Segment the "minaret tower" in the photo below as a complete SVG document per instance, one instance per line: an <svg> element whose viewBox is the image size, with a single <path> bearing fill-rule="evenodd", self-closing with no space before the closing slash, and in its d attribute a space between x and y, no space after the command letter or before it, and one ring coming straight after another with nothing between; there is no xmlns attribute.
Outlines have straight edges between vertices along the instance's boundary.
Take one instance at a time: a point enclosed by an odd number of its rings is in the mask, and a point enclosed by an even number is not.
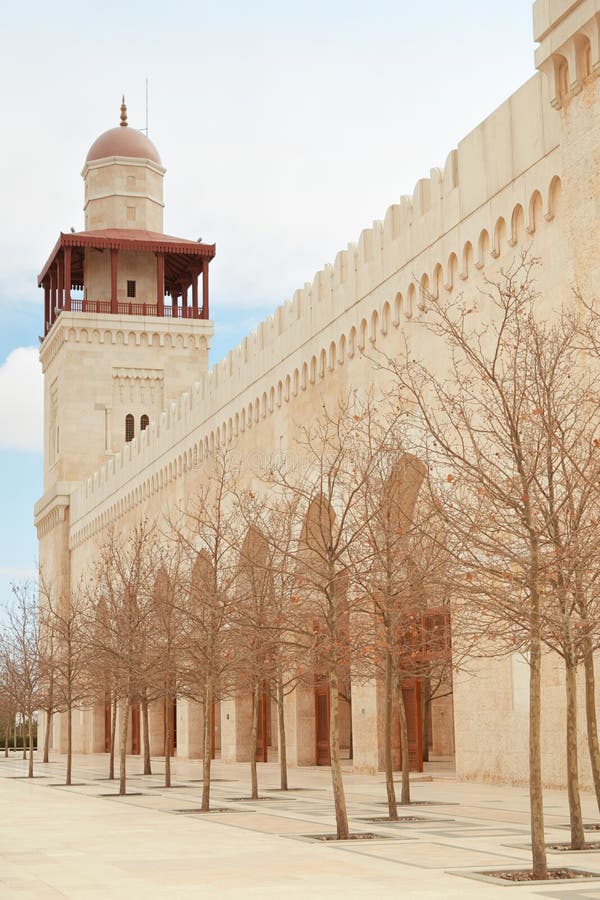
<svg viewBox="0 0 600 900"><path fill-rule="evenodd" d="M163 180L165 172L158 151L146 135L128 125L126 104L123 98L119 124L100 135L90 147L82 171L85 187L85 230L61 233L37 281L44 290L44 327L40 355L44 376L44 495L36 506L36 522L41 540L40 561L44 559L44 542L60 523L60 539L67 553L69 496L72 489L147 428L163 410L207 370L209 344L214 329L209 317L209 264L215 255L215 245L163 234Z"/></svg>

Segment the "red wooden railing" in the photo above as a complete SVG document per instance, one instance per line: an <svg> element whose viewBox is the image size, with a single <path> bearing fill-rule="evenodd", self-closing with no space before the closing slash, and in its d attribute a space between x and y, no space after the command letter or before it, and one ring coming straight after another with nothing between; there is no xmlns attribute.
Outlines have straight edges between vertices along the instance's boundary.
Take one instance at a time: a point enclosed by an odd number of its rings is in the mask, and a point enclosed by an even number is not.
<svg viewBox="0 0 600 900"><path fill-rule="evenodd" d="M110 314L112 310L112 304L110 300L93 300L78 298L71 298L71 311L78 312L102 314ZM131 301L124 302L118 301L116 314L123 315L158 316L158 304L142 303ZM165 305L163 316L171 318L189 318L200 319L204 318L202 308L196 309L190 306L179 306Z"/></svg>

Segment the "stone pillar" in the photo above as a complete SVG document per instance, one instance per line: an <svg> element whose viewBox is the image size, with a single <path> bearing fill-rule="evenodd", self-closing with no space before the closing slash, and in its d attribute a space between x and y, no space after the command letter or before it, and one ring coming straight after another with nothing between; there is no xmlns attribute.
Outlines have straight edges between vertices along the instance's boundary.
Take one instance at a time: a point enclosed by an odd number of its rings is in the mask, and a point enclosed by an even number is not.
<svg viewBox="0 0 600 900"><path fill-rule="evenodd" d="M353 738L353 757L354 771L364 773L375 774L380 766L380 749L383 753L381 742L381 730L379 726L377 680L373 678L367 681L352 681L352 716Z"/></svg>
<svg viewBox="0 0 600 900"><path fill-rule="evenodd" d="M177 705L177 758L198 759L203 758L203 704L178 698Z"/></svg>
<svg viewBox="0 0 600 900"><path fill-rule="evenodd" d="M104 704L96 704L90 712L90 731L91 729L90 742L91 752L96 753L101 753L105 752L105 708Z"/></svg>
<svg viewBox="0 0 600 900"><path fill-rule="evenodd" d="M233 698L221 702L221 757L224 762L247 762L250 758L251 726L252 720L252 695L247 692L240 692Z"/></svg>
<svg viewBox="0 0 600 900"><path fill-rule="evenodd" d="M241 692L236 695L235 701L236 703L236 762L247 762L250 758L250 752L252 721L253 699L252 694L245 692Z"/></svg>
<svg viewBox="0 0 600 900"><path fill-rule="evenodd" d="M315 696L313 688L300 684L294 691L286 696L284 700L284 709L285 713L288 763L292 766L307 766L316 764Z"/></svg>
<svg viewBox="0 0 600 900"><path fill-rule="evenodd" d="M231 763L236 762L236 705L234 697L221 701L221 758L223 762Z"/></svg>
<svg viewBox="0 0 600 900"><path fill-rule="evenodd" d="M164 756L165 733L164 712L164 704L162 698L149 704L148 716L149 722L150 750L151 756Z"/></svg>

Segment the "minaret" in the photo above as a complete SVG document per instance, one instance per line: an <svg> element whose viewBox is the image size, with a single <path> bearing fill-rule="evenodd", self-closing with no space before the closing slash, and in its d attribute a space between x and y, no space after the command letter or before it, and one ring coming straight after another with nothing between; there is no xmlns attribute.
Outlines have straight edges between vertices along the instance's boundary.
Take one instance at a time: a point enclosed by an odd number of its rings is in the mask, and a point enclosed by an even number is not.
<svg viewBox="0 0 600 900"><path fill-rule="evenodd" d="M87 155L82 174L85 186L85 230L99 230L112 227L147 230L155 232L163 232L163 180L165 172L157 149L145 134L128 126L127 107L123 96L120 111L120 122L118 126L102 133L92 145Z"/></svg>
<svg viewBox="0 0 600 900"><path fill-rule="evenodd" d="M124 97L120 112L120 124L98 136L88 152L82 173L85 185L85 231L61 233L37 281L44 290L44 329L40 355L44 376L44 495L36 506L36 522L41 541L40 558L58 559L56 552L45 552L46 541L61 540L67 554L70 492L81 481L92 474L117 453L131 453L130 442L148 438L141 433L208 368L208 350L214 329L209 317L208 272L216 245L165 235L162 230L164 170L157 149L147 136L129 126Z"/></svg>

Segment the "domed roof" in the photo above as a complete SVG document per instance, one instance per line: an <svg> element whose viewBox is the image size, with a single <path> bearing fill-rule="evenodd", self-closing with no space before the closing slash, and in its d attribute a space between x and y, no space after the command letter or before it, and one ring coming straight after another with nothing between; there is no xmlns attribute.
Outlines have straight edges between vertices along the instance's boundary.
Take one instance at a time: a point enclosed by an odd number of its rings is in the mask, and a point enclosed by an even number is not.
<svg viewBox="0 0 600 900"><path fill-rule="evenodd" d="M161 166L161 161L158 151L148 137L141 132L128 126L127 121L127 110L123 99L121 107L121 119L120 126L107 130L94 141L86 157L86 163L96 160L114 156L149 159Z"/></svg>

